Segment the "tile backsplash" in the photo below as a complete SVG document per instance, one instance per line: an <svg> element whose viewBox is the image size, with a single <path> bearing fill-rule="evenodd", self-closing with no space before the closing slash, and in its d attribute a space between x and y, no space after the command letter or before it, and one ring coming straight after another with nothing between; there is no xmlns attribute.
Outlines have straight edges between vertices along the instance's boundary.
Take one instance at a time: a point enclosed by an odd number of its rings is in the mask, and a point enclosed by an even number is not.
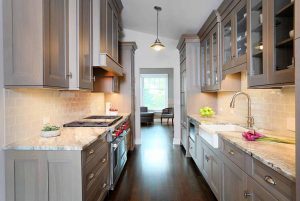
<svg viewBox="0 0 300 201"><path fill-rule="evenodd" d="M79 119L90 114L104 113L104 94L100 93L95 93L80 91L63 91L44 89L5 89L5 144L11 143L19 139L29 137L33 135L38 135L44 123L48 123L55 124L60 126L65 123L74 120Z"/></svg>
<svg viewBox="0 0 300 201"><path fill-rule="evenodd" d="M241 77L242 81L241 86L242 91L247 93L250 95L252 103L252 114L254 117L256 127L261 128L272 130L293 130L295 123L295 87L288 87L280 89L247 89L247 78L246 73L243 72ZM246 123L247 109L247 102L246 97L242 96L237 97L236 102L235 108L231 108L229 107L231 99L235 92L218 92L218 114L226 116L236 122Z"/></svg>

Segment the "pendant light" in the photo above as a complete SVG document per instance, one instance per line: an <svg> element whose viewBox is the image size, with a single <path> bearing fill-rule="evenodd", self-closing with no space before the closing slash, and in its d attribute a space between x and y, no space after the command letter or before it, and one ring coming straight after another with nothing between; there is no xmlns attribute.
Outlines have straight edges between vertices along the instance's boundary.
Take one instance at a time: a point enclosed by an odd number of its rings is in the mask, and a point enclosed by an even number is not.
<svg viewBox="0 0 300 201"><path fill-rule="evenodd" d="M154 8L157 12L157 37L155 41L151 46L151 48L155 50L155 51L159 51L165 48L165 47L161 42L158 37L158 14L160 10L161 12L162 8L158 6L155 6Z"/></svg>

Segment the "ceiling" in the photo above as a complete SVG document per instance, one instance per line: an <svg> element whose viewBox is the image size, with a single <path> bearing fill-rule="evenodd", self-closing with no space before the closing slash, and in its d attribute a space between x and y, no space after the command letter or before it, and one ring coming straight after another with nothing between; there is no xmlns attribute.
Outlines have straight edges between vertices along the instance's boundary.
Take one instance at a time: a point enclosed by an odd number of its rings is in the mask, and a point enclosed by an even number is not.
<svg viewBox="0 0 300 201"><path fill-rule="evenodd" d="M124 28L151 34L156 34L156 11L152 8L156 5L162 7L162 10L159 14L159 36L175 39L177 40L183 34L193 34L197 33L213 9L216 9L220 4L223 0L122 0L124 8L122 12L122 20Z"/></svg>

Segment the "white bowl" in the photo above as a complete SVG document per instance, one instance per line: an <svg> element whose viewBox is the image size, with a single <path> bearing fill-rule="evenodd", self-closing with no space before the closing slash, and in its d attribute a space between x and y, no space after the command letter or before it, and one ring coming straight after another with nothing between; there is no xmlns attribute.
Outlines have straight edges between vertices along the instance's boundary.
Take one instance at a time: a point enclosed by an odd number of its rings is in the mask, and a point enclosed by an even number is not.
<svg viewBox="0 0 300 201"><path fill-rule="evenodd" d="M47 138L59 136L61 134L60 130L57 130L53 131L41 131L41 137L43 137Z"/></svg>

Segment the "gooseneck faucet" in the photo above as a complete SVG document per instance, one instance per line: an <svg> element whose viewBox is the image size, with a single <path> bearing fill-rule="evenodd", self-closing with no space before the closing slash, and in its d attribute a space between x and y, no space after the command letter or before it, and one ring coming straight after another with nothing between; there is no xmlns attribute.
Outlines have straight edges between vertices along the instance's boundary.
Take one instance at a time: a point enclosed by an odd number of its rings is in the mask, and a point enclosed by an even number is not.
<svg viewBox="0 0 300 201"><path fill-rule="evenodd" d="M254 123L254 119L251 113L251 99L249 95L243 92L238 92L234 94L230 103L230 107L233 108L235 107L235 100L237 96L241 95L245 95L247 97L248 103L248 110L247 123L247 127L251 129L253 128Z"/></svg>

